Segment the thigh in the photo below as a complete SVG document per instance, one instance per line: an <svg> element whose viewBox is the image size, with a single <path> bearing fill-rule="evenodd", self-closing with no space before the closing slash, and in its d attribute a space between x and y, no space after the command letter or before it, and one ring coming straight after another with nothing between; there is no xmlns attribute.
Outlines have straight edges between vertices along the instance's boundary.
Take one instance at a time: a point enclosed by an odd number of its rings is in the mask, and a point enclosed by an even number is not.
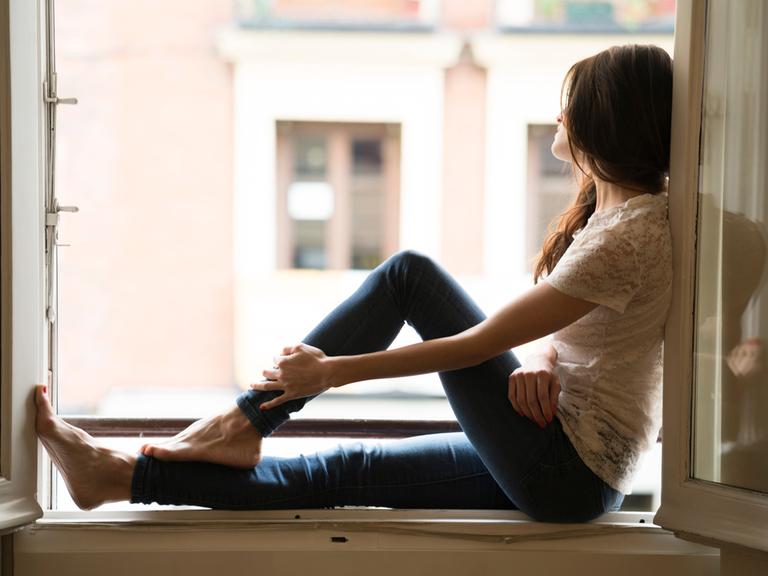
<svg viewBox="0 0 768 576"><path fill-rule="evenodd" d="M340 451L332 450L323 457L337 463L340 473L338 483L342 488L338 491L331 490L335 504L375 506L398 508L455 509L515 509L516 505L510 501L495 481L465 434L460 432L425 435L386 442L361 442Z"/></svg>
<svg viewBox="0 0 768 576"><path fill-rule="evenodd" d="M548 450L524 480L521 487L524 501L532 503L530 515L542 521L571 522L583 522L592 520L605 512L618 510L622 502L623 495L608 485L584 463L563 430L557 419L551 426L551 440Z"/></svg>
<svg viewBox="0 0 768 576"><path fill-rule="evenodd" d="M517 507L534 517L535 501L523 487L524 481L552 451L556 434L556 420L542 429L534 422L516 413L508 399L508 375L520 365L512 354L506 354L471 368L444 373L440 375L447 396L458 421L486 467L509 499L516 503Z"/></svg>

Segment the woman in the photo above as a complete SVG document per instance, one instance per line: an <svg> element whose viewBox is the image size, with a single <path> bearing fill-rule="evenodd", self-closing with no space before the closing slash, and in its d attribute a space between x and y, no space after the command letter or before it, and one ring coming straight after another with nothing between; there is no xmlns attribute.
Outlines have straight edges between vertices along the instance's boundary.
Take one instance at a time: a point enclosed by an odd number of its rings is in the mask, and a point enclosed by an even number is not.
<svg viewBox="0 0 768 576"><path fill-rule="evenodd" d="M197 423L166 443L144 446L138 457L101 447L86 434L54 416L42 386L37 390L37 433L64 477L76 503L86 509L114 500L198 505L226 509L295 508L358 505L430 508L516 508L542 521L586 521L619 507L643 452L655 440L660 424L661 349L664 323L671 295L671 255L665 192L669 155L672 81L671 62L664 50L648 46L617 46L574 64L564 81L563 106L551 152L571 164L580 186L577 198L545 240L535 271L534 287L487 319L454 281L431 260L411 252L397 254L372 272L360 288L317 326L300 345L285 348L261 383L253 384L229 411ZM383 445L350 444L299 458L260 458L260 442L316 394L351 382L439 371L446 394L464 432L423 436ZM521 366L509 348L554 333L548 348ZM387 351L405 321L414 326L425 342Z"/></svg>

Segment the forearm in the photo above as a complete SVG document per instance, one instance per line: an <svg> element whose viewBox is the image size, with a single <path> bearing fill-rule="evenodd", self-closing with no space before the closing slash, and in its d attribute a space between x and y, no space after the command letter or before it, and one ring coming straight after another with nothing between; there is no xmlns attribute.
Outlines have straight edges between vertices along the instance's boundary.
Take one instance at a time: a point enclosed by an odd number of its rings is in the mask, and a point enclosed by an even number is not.
<svg viewBox="0 0 768 576"><path fill-rule="evenodd" d="M485 360L485 355L471 348L464 337L458 335L432 340L395 349L353 356L339 356L326 358L331 387L339 387L353 382L383 378L391 378L458 369L476 365Z"/></svg>

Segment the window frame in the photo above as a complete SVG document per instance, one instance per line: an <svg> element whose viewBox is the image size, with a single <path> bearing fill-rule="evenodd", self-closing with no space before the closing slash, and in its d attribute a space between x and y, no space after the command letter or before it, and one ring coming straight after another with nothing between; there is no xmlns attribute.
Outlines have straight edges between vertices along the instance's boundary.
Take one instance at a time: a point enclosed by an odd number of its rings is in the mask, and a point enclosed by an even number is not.
<svg viewBox="0 0 768 576"><path fill-rule="evenodd" d="M42 55L43 44L40 35L41 9L39 3L22 0L10 0L0 5L0 40L8 49L1 52L10 56L1 66L5 75L0 81L2 95L0 134L2 149L2 182L4 199L10 198L10 211L4 210L3 228L5 235L10 224L10 251L4 246L3 257L10 253L10 342L5 333L3 338L2 421L2 477L0 481L0 532L10 531L34 521L43 514L35 498L38 475L38 462L34 429L34 406L31 392L35 383L44 382L45 365L44 268L42 160L43 156ZM8 263L3 260L3 280L7 279Z"/></svg>
<svg viewBox="0 0 768 576"><path fill-rule="evenodd" d="M693 478L691 451L692 428L694 307L695 295L696 236L699 175L699 161L707 16L707 3L693 0L678 0L675 43L673 115L670 184L674 191L669 200L669 215L672 232L674 276L672 302L665 335L663 405L664 438L661 506L654 519L655 523L693 539L726 542L768 551L768 495L711 483Z"/></svg>
<svg viewBox="0 0 768 576"><path fill-rule="evenodd" d="M30 99L31 102L42 102L42 94L39 88L42 82L38 82L37 91L37 98ZM44 330L45 321L42 317L42 312L44 309L43 301L45 300L41 298L41 304L38 312L42 321L40 324ZM41 337L40 347L41 355L41 359L45 357L44 353L45 349L44 338ZM43 164L41 163L37 166L38 170L37 176L39 181L38 184L41 184L42 180L42 169L39 167ZM30 227L34 234L34 230L42 230L42 219L37 227ZM38 363L38 369L42 370L43 363L42 360ZM36 39L40 36L37 34L33 34L29 36L33 39ZM35 382L42 380L42 374L34 379ZM41 246L40 242L42 239L42 235L38 239L38 243L36 246L39 248ZM43 204L39 204L37 212L39 215L43 210L39 207ZM438 424L435 431L441 431L439 427L445 424ZM38 155L43 146L39 145L38 144ZM39 14L34 21L39 22ZM40 45L35 48L39 51ZM42 192L42 186L38 189ZM370 437L376 434L369 434ZM42 264L41 260L37 264ZM37 200L42 200L42 197ZM321 422L328 422L326 421L318 421ZM321 434L324 431L320 430ZM37 137L40 137L39 133ZM366 435L364 433L360 435ZM40 277L42 280L42 275ZM38 110L38 114L40 113Z"/></svg>

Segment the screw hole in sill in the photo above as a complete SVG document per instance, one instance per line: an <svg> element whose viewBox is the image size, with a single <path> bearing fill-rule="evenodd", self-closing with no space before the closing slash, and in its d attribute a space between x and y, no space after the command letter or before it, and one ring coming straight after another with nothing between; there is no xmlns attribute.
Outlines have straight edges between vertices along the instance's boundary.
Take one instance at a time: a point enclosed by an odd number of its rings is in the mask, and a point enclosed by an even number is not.
<svg viewBox="0 0 768 576"><path fill-rule="evenodd" d="M344 543L349 542L347 538L343 536L332 536L330 539L331 542L336 543Z"/></svg>

